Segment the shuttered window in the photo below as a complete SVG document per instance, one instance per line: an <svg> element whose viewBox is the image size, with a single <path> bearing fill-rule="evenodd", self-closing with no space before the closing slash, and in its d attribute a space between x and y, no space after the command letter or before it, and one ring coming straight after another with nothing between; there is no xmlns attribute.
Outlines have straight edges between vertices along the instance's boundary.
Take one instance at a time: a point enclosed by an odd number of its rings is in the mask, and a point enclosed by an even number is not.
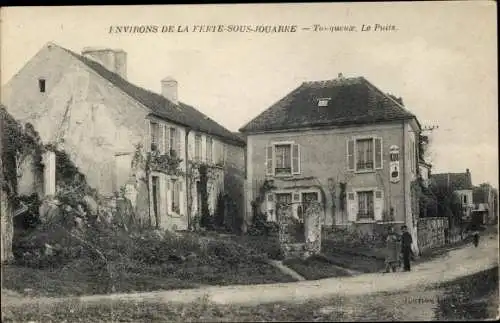
<svg viewBox="0 0 500 323"><path fill-rule="evenodd" d="M374 196L373 191L365 191L361 192L357 192L358 204L358 220L367 219L374 219Z"/></svg>
<svg viewBox="0 0 500 323"><path fill-rule="evenodd" d="M158 147L159 141L159 135L160 131L159 124L155 122L151 122L151 131L150 135L151 135L150 139L151 147L151 151L156 151L160 148Z"/></svg>
<svg viewBox="0 0 500 323"><path fill-rule="evenodd" d="M295 175L301 173L301 167L300 146L296 144L287 143L279 144L280 143L266 146L266 175Z"/></svg>
<svg viewBox="0 0 500 323"><path fill-rule="evenodd" d="M351 139L346 140L346 157L347 169L350 171L368 171L376 169L383 169L383 151L382 138L378 137L371 137L373 138Z"/></svg>
<svg viewBox="0 0 500 323"><path fill-rule="evenodd" d="M179 132L176 128L172 127L170 129L170 139L169 137L170 145L170 149L171 153L178 155L176 156L180 155L180 137Z"/></svg>

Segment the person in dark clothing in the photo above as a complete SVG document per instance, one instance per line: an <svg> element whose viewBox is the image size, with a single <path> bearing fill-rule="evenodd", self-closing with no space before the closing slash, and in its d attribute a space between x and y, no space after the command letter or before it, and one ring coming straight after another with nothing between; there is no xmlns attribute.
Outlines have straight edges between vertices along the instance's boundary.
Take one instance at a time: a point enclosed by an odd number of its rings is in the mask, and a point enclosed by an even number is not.
<svg viewBox="0 0 500 323"><path fill-rule="evenodd" d="M411 251L412 238L410 234L407 229L407 225L406 227L405 225L401 227L402 234L401 237L401 246L402 250L404 271L410 271L411 269L410 263Z"/></svg>

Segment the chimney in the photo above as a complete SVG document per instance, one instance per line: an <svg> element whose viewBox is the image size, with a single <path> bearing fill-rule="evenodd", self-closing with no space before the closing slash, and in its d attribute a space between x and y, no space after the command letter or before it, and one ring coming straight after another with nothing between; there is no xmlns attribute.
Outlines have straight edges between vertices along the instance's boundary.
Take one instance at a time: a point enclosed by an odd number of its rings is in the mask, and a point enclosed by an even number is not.
<svg viewBox="0 0 500 323"><path fill-rule="evenodd" d="M161 92L164 97L170 101L175 104L178 104L178 84L176 80L170 77L167 77L162 80L161 81Z"/></svg>
<svg viewBox="0 0 500 323"><path fill-rule="evenodd" d="M91 47L87 47L82 50L82 56L83 56L99 63L107 69L112 72L117 74L126 80L127 76L127 56L126 52L120 49L100 48Z"/></svg>

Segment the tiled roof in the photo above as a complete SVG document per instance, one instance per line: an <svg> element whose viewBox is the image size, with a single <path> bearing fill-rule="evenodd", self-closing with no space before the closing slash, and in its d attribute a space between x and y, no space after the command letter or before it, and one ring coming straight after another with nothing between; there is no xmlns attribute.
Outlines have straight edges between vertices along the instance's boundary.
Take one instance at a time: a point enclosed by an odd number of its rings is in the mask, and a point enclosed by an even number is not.
<svg viewBox="0 0 500 323"><path fill-rule="evenodd" d="M102 77L113 84L132 98L151 110L151 114L170 121L179 124L189 127L196 131L204 132L230 142L239 145L243 145L246 143L238 136L236 136L230 131L193 107L181 102L175 104L159 94L144 89L129 82L117 74L112 72L100 64L94 61L65 48L60 47L78 59Z"/></svg>
<svg viewBox="0 0 500 323"><path fill-rule="evenodd" d="M463 173L449 173L431 174L431 184L438 186L448 186L454 190L460 190L473 189L472 181L471 180L470 173L467 172Z"/></svg>
<svg viewBox="0 0 500 323"><path fill-rule="evenodd" d="M304 82L297 88L266 110L239 130L243 132L253 132L283 130L310 127L336 125L365 124L415 118L413 114L406 110L396 99L391 97L377 88L363 77L341 78L325 81ZM318 99L328 99L328 104L324 106L318 106Z"/></svg>

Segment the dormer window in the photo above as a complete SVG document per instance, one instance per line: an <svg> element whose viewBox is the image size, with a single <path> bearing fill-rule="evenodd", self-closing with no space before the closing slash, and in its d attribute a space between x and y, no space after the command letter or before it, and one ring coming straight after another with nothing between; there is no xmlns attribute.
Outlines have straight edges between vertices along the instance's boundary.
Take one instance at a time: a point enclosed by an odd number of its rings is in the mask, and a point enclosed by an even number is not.
<svg viewBox="0 0 500 323"><path fill-rule="evenodd" d="M41 79L38 80L39 89L40 93L45 93L46 87L46 80L41 78Z"/></svg>
<svg viewBox="0 0 500 323"><path fill-rule="evenodd" d="M318 100L318 105L319 107L323 107L328 106L328 104L330 100L330 98L321 98L319 99Z"/></svg>

